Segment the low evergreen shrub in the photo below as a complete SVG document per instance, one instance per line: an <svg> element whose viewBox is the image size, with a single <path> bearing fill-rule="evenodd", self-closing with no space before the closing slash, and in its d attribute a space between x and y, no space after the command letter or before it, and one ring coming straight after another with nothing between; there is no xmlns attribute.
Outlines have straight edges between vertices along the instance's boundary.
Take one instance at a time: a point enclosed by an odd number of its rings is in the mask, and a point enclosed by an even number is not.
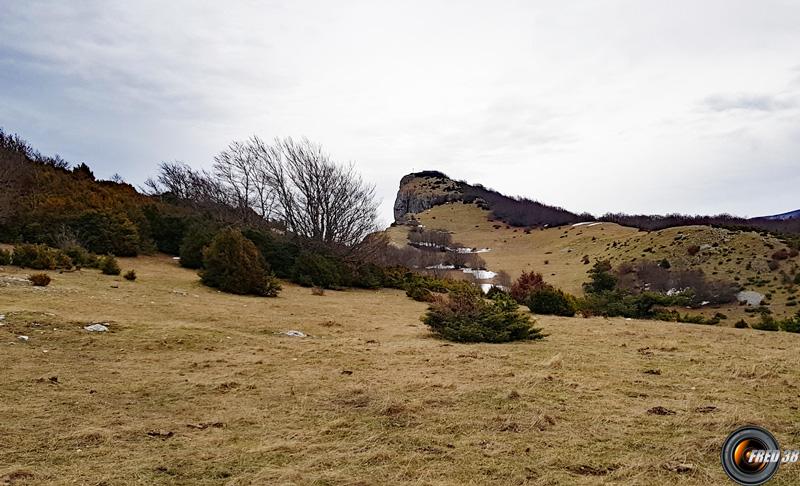
<svg viewBox="0 0 800 486"><path fill-rule="evenodd" d="M200 273L201 279L204 284L226 292L237 294L246 294L275 297L281 288L274 276L268 271L268 267L261 254L253 243L242 235L240 230L229 228L221 231L216 235L204 252L203 269Z"/></svg>
<svg viewBox="0 0 800 486"><path fill-rule="evenodd" d="M492 301L470 292L455 292L438 300L431 305L422 320L434 334L444 339L459 342L480 342L499 343L515 341L541 339L545 337L540 330L534 327L535 321L518 309L519 306L513 298L498 293Z"/></svg>
<svg viewBox="0 0 800 486"><path fill-rule="evenodd" d="M121 271L120 267L117 260L113 255L110 254L99 258L98 267L104 275L120 275Z"/></svg>
<svg viewBox="0 0 800 486"><path fill-rule="evenodd" d="M553 315L567 317L573 317L577 309L574 297L573 297L558 289L548 286L532 293L525 303L534 314L547 315Z"/></svg>

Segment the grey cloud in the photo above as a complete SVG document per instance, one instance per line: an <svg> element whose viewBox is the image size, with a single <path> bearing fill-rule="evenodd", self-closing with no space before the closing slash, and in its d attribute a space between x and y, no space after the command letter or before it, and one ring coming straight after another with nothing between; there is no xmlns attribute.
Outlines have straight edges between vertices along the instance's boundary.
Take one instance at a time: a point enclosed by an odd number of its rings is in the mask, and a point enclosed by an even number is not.
<svg viewBox="0 0 800 486"><path fill-rule="evenodd" d="M797 105L794 100L772 95L741 94L735 95L724 95L720 94L707 97L703 102L703 106L710 111L721 112L735 110L755 111L766 112L774 112L793 108Z"/></svg>

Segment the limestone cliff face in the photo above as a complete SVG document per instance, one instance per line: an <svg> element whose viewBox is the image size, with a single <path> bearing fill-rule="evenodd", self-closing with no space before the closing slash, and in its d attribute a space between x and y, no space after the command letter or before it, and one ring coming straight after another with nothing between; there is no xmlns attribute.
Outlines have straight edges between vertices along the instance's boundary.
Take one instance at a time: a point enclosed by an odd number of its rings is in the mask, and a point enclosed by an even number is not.
<svg viewBox="0 0 800 486"><path fill-rule="evenodd" d="M452 180L442 173L433 170L405 175L401 180L400 185L394 205L394 214L395 222L400 223L405 222L410 214L420 213L434 206L446 203L446 202L460 200L463 196L462 184Z"/></svg>

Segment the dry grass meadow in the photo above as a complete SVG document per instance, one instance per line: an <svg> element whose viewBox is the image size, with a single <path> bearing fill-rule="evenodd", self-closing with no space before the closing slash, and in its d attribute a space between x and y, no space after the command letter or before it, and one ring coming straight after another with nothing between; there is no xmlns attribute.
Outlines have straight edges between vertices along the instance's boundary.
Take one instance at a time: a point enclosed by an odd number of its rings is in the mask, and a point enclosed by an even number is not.
<svg viewBox="0 0 800 486"><path fill-rule="evenodd" d="M800 448L800 335L620 319L538 318L548 337L538 342L497 345L455 345L432 338L418 319L426 307L395 291L346 291L313 296L310 290L288 285L276 299L230 296L200 286L196 275L163 256L121 260L123 269L135 268L139 278L135 283L93 272L51 273L54 282L42 290L17 281L27 272L10 266L0 270L0 368L0 484L374 485L728 484L719 464L720 445L727 434L740 424L755 423L768 427L785 447ZM773 484L798 484L800 465L782 467ZM109 333L88 333L82 327L93 322L109 322ZM303 338L280 334L292 328L310 334Z"/></svg>
<svg viewBox="0 0 800 486"><path fill-rule="evenodd" d="M616 267L625 262L658 261L665 257L677 268L702 269L709 278L736 279L747 288L771 296L770 308L776 316L789 316L797 313L798 307L787 304L791 296L800 297L800 288L795 285L786 286L782 281L781 270L792 276L800 271L800 257L785 260L775 272L768 268L772 253L787 246L774 237L753 232L733 231L705 226L676 227L654 232L648 232L609 223L541 229L527 231L488 220L489 212L471 204L449 203L434 207L414 216L427 228L450 231L454 241L474 248L491 248L490 252L480 254L491 271L507 271L514 279L523 271L538 271L550 283L575 295L582 294L581 285L588 280L587 272L592 266L583 263L583 257L588 255L590 263L600 259L609 259ZM722 309L730 318L727 325L743 318L752 323L758 320L744 312L744 308L735 305L722 308L708 308L696 313L710 316ZM407 245L408 226L396 226L386 230L390 238L397 245ZM687 248L693 245L702 246L703 250L694 256L687 255Z"/></svg>

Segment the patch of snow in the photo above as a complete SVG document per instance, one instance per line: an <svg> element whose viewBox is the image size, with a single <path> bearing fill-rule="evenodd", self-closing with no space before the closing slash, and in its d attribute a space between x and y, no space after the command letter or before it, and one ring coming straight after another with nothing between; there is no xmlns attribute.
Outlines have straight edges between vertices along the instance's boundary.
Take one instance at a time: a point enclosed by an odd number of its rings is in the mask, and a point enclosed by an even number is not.
<svg viewBox="0 0 800 486"><path fill-rule="evenodd" d="M478 270L470 268L464 268L461 270L465 273L472 274L476 279L481 280L486 280L494 278L498 273L487 270Z"/></svg>
<svg viewBox="0 0 800 486"><path fill-rule="evenodd" d="M711 302L709 301L704 301L700 303L700 306L705 306L709 304Z"/></svg>
<svg viewBox="0 0 800 486"><path fill-rule="evenodd" d="M754 291L745 291L738 292L737 296L738 302L745 302L751 306L757 306L761 304L765 297L764 295L758 292Z"/></svg>
<svg viewBox="0 0 800 486"><path fill-rule="evenodd" d="M447 265L443 264L439 264L426 267L426 269L447 270L451 270L455 269L455 265Z"/></svg>
<svg viewBox="0 0 800 486"><path fill-rule="evenodd" d="M285 333L285 335L292 337L306 337L306 334L300 331L294 330L290 330Z"/></svg>
<svg viewBox="0 0 800 486"><path fill-rule="evenodd" d="M453 248L449 247L445 247L447 251L453 252L461 254L465 254L486 253L492 250L489 248L481 248L481 249L465 247L459 247Z"/></svg>

